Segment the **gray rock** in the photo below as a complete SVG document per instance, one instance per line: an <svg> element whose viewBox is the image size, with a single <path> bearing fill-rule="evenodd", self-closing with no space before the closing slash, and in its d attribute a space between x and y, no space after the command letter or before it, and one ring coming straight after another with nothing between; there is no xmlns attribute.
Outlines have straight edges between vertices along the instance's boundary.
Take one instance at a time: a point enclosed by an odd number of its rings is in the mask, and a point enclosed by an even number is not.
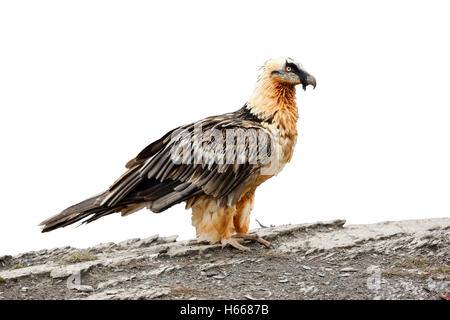
<svg viewBox="0 0 450 320"><path fill-rule="evenodd" d="M118 243L117 246L120 250L128 249L129 248L133 245L140 241L140 238L135 238L127 240Z"/></svg>
<svg viewBox="0 0 450 320"><path fill-rule="evenodd" d="M157 242L158 244L171 243L176 241L178 237L178 235L174 235L166 237L161 237L157 239Z"/></svg>
<svg viewBox="0 0 450 320"><path fill-rule="evenodd" d="M343 227L343 220L318 223L272 227L250 231L275 243L275 248L267 249L256 243L247 242L251 252L242 253L232 248L222 249L220 245L210 245L193 240L176 241L176 236L164 237L152 236L147 238L122 241L119 246L111 242L89 248L96 254L96 260L60 265L61 258L79 249L69 247L29 252L14 256L4 256L0 258L0 286L2 299L44 299L48 298L91 299L233 299L246 296L259 299L372 299L377 296L383 299L437 299L448 290L448 278L445 273L449 266L450 228L450 218L412 220L364 225L351 225ZM20 268L10 268L15 265L26 267Z"/></svg>
<svg viewBox="0 0 450 320"><path fill-rule="evenodd" d="M311 270L311 267L304 265L302 265L302 268L306 270Z"/></svg>
<svg viewBox="0 0 450 320"><path fill-rule="evenodd" d="M87 285L75 285L70 288L78 291L81 292L90 293L88 292L93 292L94 290L95 289L91 286Z"/></svg>
<svg viewBox="0 0 450 320"><path fill-rule="evenodd" d="M132 246L134 248L148 247L149 246L156 242L158 240L159 236L160 235L156 234L155 235L142 239L134 243Z"/></svg>
<svg viewBox="0 0 450 320"><path fill-rule="evenodd" d="M117 290L106 290L105 293L107 295L115 295L119 293L119 291Z"/></svg>

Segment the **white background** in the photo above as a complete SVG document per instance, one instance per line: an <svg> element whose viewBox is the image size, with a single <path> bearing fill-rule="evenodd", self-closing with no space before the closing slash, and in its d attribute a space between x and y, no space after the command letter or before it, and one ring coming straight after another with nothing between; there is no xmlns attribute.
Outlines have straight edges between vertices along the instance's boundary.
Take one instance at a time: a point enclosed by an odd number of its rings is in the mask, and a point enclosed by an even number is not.
<svg viewBox="0 0 450 320"><path fill-rule="evenodd" d="M102 242L149 236L156 233L163 235L179 234L181 238L192 238L195 234L190 222L190 213L181 204L159 215L143 210L128 217L109 216L87 226L69 227L42 235L37 223L72 204L104 190L124 171L124 164L149 143L174 127L208 116L236 110L244 104L252 92L260 66L271 57L288 56L298 59L317 80L317 90L298 91L300 135L293 160L282 173L259 188L250 226L256 228L255 218L268 226L343 218L349 223L368 223L389 220L450 216L450 112L449 79L450 75L449 10L445 1L228 1L221 4L211 1L59 1L0 1L0 104L1 164L0 255L67 245L84 247Z"/></svg>

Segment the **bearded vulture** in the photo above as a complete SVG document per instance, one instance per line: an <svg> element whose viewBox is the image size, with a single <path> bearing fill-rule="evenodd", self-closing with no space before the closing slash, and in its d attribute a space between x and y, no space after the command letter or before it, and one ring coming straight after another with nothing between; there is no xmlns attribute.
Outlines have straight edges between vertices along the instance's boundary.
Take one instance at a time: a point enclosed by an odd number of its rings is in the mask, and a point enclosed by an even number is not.
<svg viewBox="0 0 450 320"><path fill-rule="evenodd" d="M250 250L241 243L246 239L257 241L270 248L270 243L263 239L248 233L250 211L252 210L256 188L262 183L282 170L285 164L291 160L298 132L296 125L298 113L295 97L296 91L295 86L301 84L305 91L308 85L316 86L316 79L306 72L300 63L289 57L268 60L263 67L255 88L247 103L239 110L221 115L209 117L190 124L181 126L169 132L143 149L137 156L126 164L127 171L104 192L70 207L41 223L43 233L81 221L89 223L107 215L118 212L124 217L145 207L153 212L159 213L181 202L186 202L186 209L192 209L192 225L195 227L198 241L208 241L212 244L219 242L224 246L230 245L240 250Z"/></svg>

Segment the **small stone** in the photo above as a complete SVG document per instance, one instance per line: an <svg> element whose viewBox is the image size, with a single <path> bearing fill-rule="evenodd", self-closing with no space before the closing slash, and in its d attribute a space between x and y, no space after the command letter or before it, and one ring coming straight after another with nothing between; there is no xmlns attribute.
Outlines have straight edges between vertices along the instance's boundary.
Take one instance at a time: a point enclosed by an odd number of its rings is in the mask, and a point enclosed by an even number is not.
<svg viewBox="0 0 450 320"><path fill-rule="evenodd" d="M335 255L335 252L333 252L324 257L324 259L328 259Z"/></svg>
<svg viewBox="0 0 450 320"><path fill-rule="evenodd" d="M282 283L287 283L288 281L288 279L281 279L277 282Z"/></svg>
<svg viewBox="0 0 450 320"><path fill-rule="evenodd" d="M22 287L20 290L20 291L25 293L26 292L31 288L28 287Z"/></svg>
<svg viewBox="0 0 450 320"><path fill-rule="evenodd" d="M424 247L427 243L428 244L429 241L427 240L420 240L422 241L418 241L416 245L413 247L416 249Z"/></svg>
<svg viewBox="0 0 450 320"><path fill-rule="evenodd" d="M216 270L207 270L209 271L205 272L205 274L207 277L211 277L216 276L219 274Z"/></svg>
<svg viewBox="0 0 450 320"><path fill-rule="evenodd" d="M70 288L73 289L74 289L80 292L93 292L94 290L95 289L91 286L87 285L75 285Z"/></svg>
<svg viewBox="0 0 450 320"><path fill-rule="evenodd" d="M155 235L142 239L138 241L131 246L134 248L146 247L150 246L158 240L159 236L160 235L156 234Z"/></svg>
<svg viewBox="0 0 450 320"><path fill-rule="evenodd" d="M178 237L178 235L174 235L166 237L161 237L157 239L157 243L159 244L163 243L167 243L176 242L176 240Z"/></svg>
<svg viewBox="0 0 450 320"><path fill-rule="evenodd" d="M348 273L342 273L344 274L340 274L339 277L348 277L351 275Z"/></svg>
<svg viewBox="0 0 450 320"><path fill-rule="evenodd" d="M311 267L304 265L302 265L302 268L306 270L311 270Z"/></svg>
<svg viewBox="0 0 450 320"><path fill-rule="evenodd" d="M108 295L114 295L118 293L118 291L116 290L109 290L105 291L105 294Z"/></svg>
<svg viewBox="0 0 450 320"><path fill-rule="evenodd" d="M344 268L343 268L339 271L344 272L357 272L358 270L354 268L348 267Z"/></svg>
<svg viewBox="0 0 450 320"><path fill-rule="evenodd" d="M139 241L140 241L140 238L135 238L127 240L118 243L117 245L119 249L126 249L133 245Z"/></svg>
<svg viewBox="0 0 450 320"><path fill-rule="evenodd" d="M148 257L148 261L151 262L158 258L159 254L157 253L153 253L155 254L150 254L146 257Z"/></svg>
<svg viewBox="0 0 450 320"><path fill-rule="evenodd" d="M61 268L56 268L51 271L50 273L50 277L54 279L65 278L73 274L77 273L77 272L67 268L59 267Z"/></svg>
<svg viewBox="0 0 450 320"><path fill-rule="evenodd" d="M158 276L163 273L171 270L175 267L164 266L164 265L156 269L152 270L149 273L148 271L148 275L153 275Z"/></svg>

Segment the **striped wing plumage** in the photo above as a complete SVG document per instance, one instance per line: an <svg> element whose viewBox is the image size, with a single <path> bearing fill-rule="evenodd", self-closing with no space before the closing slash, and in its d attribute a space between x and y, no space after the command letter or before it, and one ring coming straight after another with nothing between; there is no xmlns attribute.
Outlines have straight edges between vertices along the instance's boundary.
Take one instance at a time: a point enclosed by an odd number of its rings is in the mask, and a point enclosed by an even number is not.
<svg viewBox="0 0 450 320"><path fill-rule="evenodd" d="M252 174L258 173L262 166L270 161L271 146L272 142L270 132L262 123L255 121L244 107L236 112L208 118L173 130L141 151L138 156L127 163L128 170L106 191L98 196L86 200L65 210L59 214L43 222L44 227L43 231L49 231L88 218L83 222L91 222L103 216L116 212L128 214L146 206L154 212L161 212L174 205L198 195L208 195L214 197L220 205L233 205L237 202L246 181Z"/></svg>

